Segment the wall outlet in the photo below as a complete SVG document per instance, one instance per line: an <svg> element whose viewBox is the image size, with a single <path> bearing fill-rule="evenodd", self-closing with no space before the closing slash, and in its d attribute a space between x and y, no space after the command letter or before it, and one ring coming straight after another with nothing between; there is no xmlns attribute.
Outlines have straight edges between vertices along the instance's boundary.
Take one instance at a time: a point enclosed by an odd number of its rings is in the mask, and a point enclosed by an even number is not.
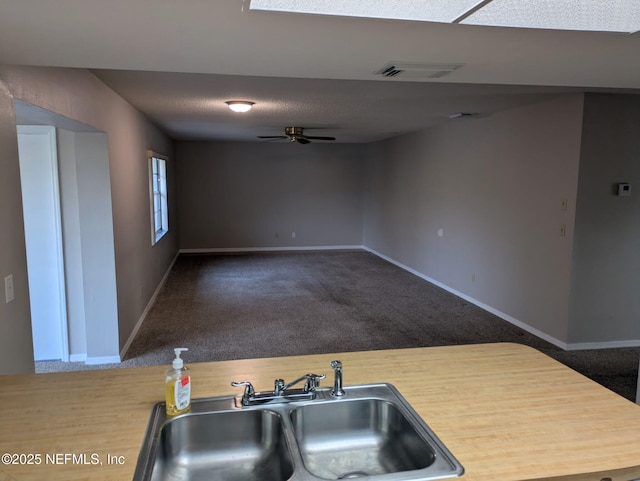
<svg viewBox="0 0 640 481"><path fill-rule="evenodd" d="M296 238L296 234L297 233L293 232L291 233L291 237L295 239Z"/></svg>
<svg viewBox="0 0 640 481"><path fill-rule="evenodd" d="M561 223L559 232L561 237L565 237L566 235L566 224L562 224Z"/></svg>
<svg viewBox="0 0 640 481"><path fill-rule="evenodd" d="M10 275L4 278L5 286L5 293L6 303L8 303L14 300L14 292L13 277L14 276Z"/></svg>
<svg viewBox="0 0 640 481"><path fill-rule="evenodd" d="M631 194L631 185L627 183L621 183L619 184L618 185L618 191L617 189L618 196L630 196Z"/></svg>

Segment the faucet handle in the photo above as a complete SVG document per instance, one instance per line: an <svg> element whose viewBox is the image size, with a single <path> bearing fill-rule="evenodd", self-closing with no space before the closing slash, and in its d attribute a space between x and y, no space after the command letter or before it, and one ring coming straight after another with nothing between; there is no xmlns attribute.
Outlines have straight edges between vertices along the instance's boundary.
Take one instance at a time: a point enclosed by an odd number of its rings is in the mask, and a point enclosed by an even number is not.
<svg viewBox="0 0 640 481"><path fill-rule="evenodd" d="M234 381L230 383L232 387L239 387L244 386L245 388L243 397L248 399L249 398L254 396L255 395L255 391L253 386L250 381L246 381L236 382Z"/></svg>
<svg viewBox="0 0 640 481"><path fill-rule="evenodd" d="M310 373L305 375L306 379L304 387L304 392L313 392L319 385L319 381L326 378L326 374L319 375Z"/></svg>
<svg viewBox="0 0 640 481"><path fill-rule="evenodd" d="M282 395L286 389L284 380L279 378L274 380L274 394L277 395Z"/></svg>

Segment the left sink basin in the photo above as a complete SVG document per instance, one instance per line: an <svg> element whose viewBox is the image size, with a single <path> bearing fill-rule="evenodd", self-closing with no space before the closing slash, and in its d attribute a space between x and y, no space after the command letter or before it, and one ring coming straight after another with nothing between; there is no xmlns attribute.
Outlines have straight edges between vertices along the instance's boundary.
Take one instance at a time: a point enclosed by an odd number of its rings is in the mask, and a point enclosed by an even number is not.
<svg viewBox="0 0 640 481"><path fill-rule="evenodd" d="M293 464L283 431L282 419L279 414L268 410L256 410L252 411L234 411L193 414L178 417L166 423L160 431L156 446L156 453L151 471L151 481L174 479L195 481L204 480L236 481L240 480L251 481L284 481L290 478L293 472Z"/></svg>

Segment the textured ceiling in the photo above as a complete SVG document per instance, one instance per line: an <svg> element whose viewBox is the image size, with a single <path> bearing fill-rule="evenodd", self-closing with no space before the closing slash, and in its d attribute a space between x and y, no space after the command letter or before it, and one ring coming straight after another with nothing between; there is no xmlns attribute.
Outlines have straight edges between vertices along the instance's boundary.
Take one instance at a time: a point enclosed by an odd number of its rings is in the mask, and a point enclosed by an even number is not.
<svg viewBox="0 0 640 481"><path fill-rule="evenodd" d="M450 25L422 22L249 11L248 0L182 0L178 2L147 0L59 0L55 2L0 0L0 63L87 68L177 138L248 140L258 135L277 135L287 125L302 124L310 135L329 135L350 143L381 138L447 121L446 116L456 111L472 111L486 115L530 101L540 100L543 93L604 88L636 93L640 86L640 35ZM380 80L373 73L391 61L422 63L460 63L464 66L437 81ZM238 98L256 101L256 108L242 117L231 115L222 102Z"/></svg>
<svg viewBox="0 0 640 481"><path fill-rule="evenodd" d="M277 78L104 70L93 72L175 138L182 139L256 140L257 135L281 135L285 126L303 126L308 135L335 136L339 142L369 142L428 127L449 120L448 115L457 112L470 112L485 116L497 111L540 100L559 92L565 92L570 89L514 86L505 86L383 81L361 81ZM233 99L243 99L257 102L252 110L245 114L232 113L224 102Z"/></svg>

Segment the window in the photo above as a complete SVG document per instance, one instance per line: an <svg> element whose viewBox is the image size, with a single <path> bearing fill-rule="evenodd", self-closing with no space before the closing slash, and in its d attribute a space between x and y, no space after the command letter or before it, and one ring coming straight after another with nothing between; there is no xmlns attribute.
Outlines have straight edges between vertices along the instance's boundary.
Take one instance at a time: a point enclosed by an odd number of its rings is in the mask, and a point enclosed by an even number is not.
<svg viewBox="0 0 640 481"><path fill-rule="evenodd" d="M155 245L168 231L167 183L166 168L166 157L165 157L149 150L149 170L150 192L151 220L151 235L152 245Z"/></svg>

